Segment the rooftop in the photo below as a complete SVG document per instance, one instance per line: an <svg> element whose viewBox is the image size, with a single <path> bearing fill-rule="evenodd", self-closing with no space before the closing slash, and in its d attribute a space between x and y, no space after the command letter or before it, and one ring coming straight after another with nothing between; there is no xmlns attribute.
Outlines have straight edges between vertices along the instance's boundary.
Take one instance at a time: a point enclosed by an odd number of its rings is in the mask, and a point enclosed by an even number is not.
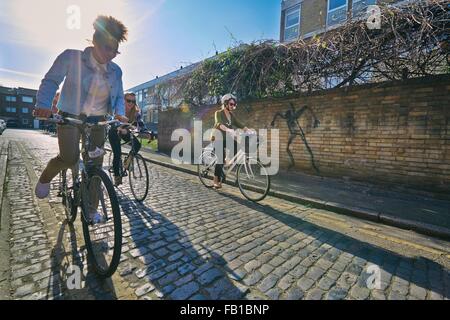
<svg viewBox="0 0 450 320"><path fill-rule="evenodd" d="M35 95L37 94L37 90L33 89L18 87L20 88L13 88L0 86L0 94L5 94L24 95Z"/></svg>

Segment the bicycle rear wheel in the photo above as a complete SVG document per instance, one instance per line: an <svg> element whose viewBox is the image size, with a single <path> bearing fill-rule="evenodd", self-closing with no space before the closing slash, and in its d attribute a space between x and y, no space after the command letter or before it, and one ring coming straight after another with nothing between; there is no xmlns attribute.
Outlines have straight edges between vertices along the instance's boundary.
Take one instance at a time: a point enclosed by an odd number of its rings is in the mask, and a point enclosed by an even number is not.
<svg viewBox="0 0 450 320"><path fill-rule="evenodd" d="M197 166L198 172L199 177L202 184L209 188L212 188L214 184L214 179L213 181L214 175L215 165L217 162L217 157L213 151L206 150L208 151L204 151L200 157L199 162Z"/></svg>
<svg viewBox="0 0 450 320"><path fill-rule="evenodd" d="M88 181L81 184L82 202L81 206L83 214L83 232L88 253L96 273L100 276L106 278L111 276L116 270L120 260L122 243L122 228L120 210L116 194L113 185L105 172L98 168L93 168L89 175ZM96 209L102 215L104 222L95 224L92 224L89 213Z"/></svg>
<svg viewBox="0 0 450 320"><path fill-rule="evenodd" d="M248 158L247 158L245 162L239 165L237 172L237 181L239 188L241 192L248 200L256 202L264 199L267 195L270 189L270 177L265 167L261 163L260 161Z"/></svg>
<svg viewBox="0 0 450 320"><path fill-rule="evenodd" d="M64 170L60 172L61 178L61 183L60 190L62 198L62 203L65 208L66 219L69 224L73 224L76 218L77 214L78 207L76 202L74 188L76 183L73 178L73 172L71 169L70 171L72 174L68 174L68 170Z"/></svg>
<svg viewBox="0 0 450 320"><path fill-rule="evenodd" d="M113 164L114 154L111 150L111 152L109 152L108 160L108 164L103 167L106 172L107 172L109 177L111 181L114 181L114 171ZM122 172L122 164L124 160L125 156L123 155L121 155L121 157L119 167L119 172Z"/></svg>
<svg viewBox="0 0 450 320"><path fill-rule="evenodd" d="M128 172L130 188L135 199L139 202L144 201L148 193L149 187L149 178L148 169L145 161L141 155L138 154L131 157L133 157L128 169Z"/></svg>

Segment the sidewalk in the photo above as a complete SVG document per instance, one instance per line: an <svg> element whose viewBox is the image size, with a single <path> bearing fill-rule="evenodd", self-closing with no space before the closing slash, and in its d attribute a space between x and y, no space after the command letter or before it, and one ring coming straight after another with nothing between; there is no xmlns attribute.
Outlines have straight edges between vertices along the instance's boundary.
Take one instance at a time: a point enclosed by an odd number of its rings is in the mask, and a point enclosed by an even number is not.
<svg viewBox="0 0 450 320"><path fill-rule="evenodd" d="M422 194L418 191L389 189L374 185L352 181L348 181L340 179L312 176L304 174L289 172L281 172L272 177L271 191L269 195L283 199L339 213L350 215L398 227L441 238L450 239L450 200L435 199L430 195ZM145 159L152 163L188 173L197 175L197 165L178 165L173 163L169 156L143 148L141 153Z"/></svg>

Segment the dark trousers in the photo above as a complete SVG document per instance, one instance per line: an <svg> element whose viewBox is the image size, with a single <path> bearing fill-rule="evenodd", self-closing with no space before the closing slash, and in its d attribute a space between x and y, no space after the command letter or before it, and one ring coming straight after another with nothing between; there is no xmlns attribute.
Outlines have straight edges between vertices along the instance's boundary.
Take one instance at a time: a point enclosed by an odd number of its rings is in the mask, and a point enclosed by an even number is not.
<svg viewBox="0 0 450 320"><path fill-rule="evenodd" d="M111 127L108 133L108 137L113 153L113 168L114 176L120 176L120 170L121 148L121 139L122 139L129 144L131 140L131 149L133 154L137 154L141 148L141 144L136 137L127 130L127 134L119 134L116 127Z"/></svg>
<svg viewBox="0 0 450 320"><path fill-rule="evenodd" d="M225 174L223 169L225 156L226 154L226 139L225 139L222 146L223 150L222 149L222 154L221 156L215 146L214 148L215 152L218 158L217 164L215 165L215 169L214 176L219 177L219 181L223 182L225 179ZM238 147L237 141L233 139L234 148L233 153L231 157L233 157L236 155Z"/></svg>

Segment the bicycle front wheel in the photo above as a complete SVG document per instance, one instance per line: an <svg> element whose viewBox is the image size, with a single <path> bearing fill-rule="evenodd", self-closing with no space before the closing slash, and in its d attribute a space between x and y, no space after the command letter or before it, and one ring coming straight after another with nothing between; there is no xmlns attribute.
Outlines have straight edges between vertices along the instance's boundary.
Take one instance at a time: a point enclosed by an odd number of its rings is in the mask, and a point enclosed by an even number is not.
<svg viewBox="0 0 450 320"><path fill-rule="evenodd" d="M105 172L98 168L93 168L89 175L88 182L84 181L81 186L82 201L81 206L83 213L83 230L88 256L91 260L96 273L100 276L106 278L111 276L116 270L120 260L122 243L122 226L119 206L116 194L113 185ZM101 216L102 222L94 224L91 222L92 215L95 211Z"/></svg>
<svg viewBox="0 0 450 320"><path fill-rule="evenodd" d="M265 167L258 160L247 158L245 162L239 165L237 172L237 181L239 188L241 192L248 200L256 202L262 200L266 197L269 192L270 188L270 177Z"/></svg>
<svg viewBox="0 0 450 320"><path fill-rule="evenodd" d="M144 201L148 193L149 187L149 178L148 169L145 161L141 155L137 154L137 155L132 156L133 158L129 166L128 171L129 180L130 188L135 199L139 202Z"/></svg>

